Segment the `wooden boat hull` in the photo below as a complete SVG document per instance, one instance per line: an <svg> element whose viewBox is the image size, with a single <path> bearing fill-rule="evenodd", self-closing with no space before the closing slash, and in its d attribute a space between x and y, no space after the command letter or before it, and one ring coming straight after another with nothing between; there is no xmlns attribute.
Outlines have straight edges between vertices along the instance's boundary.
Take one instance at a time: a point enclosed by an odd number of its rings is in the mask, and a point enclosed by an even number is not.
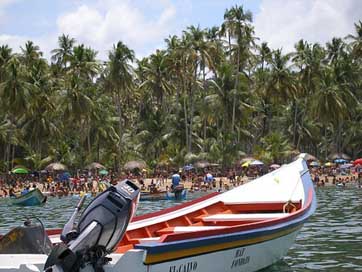
<svg viewBox="0 0 362 272"><path fill-rule="evenodd" d="M162 192L153 193L147 192L141 192L140 196L140 200L143 201L151 201L166 200L166 191Z"/></svg>
<svg viewBox="0 0 362 272"><path fill-rule="evenodd" d="M141 192L140 199L142 201L150 201L169 200L186 200L187 195L187 191L185 188L180 194L177 198L175 194L176 193L166 191L162 192L153 193L145 192Z"/></svg>
<svg viewBox="0 0 362 272"><path fill-rule="evenodd" d="M9 200L12 202L10 203L14 205L25 206L34 206L39 205L45 202L46 201L46 197L43 195L39 189L36 189L29 192L28 193L17 198L13 198Z"/></svg>
<svg viewBox="0 0 362 272"><path fill-rule="evenodd" d="M302 159L247 184L222 194L216 193L161 211L146 215L138 216L131 222L123 239L119 245L115 254L111 254L112 261L104 267L105 271L160 272L228 272L242 271L250 272L258 270L271 265L285 256L303 225L314 212L316 208L316 201L314 189L306 164ZM42 271L47 255L0 255L0 271ZM59 241L60 230L47 232L53 242ZM89 266L81 271L94 271ZM293 210L288 210L289 205L294 206Z"/></svg>
<svg viewBox="0 0 362 272"><path fill-rule="evenodd" d="M289 234L269 241L247 246L233 248L228 250L219 251L211 253L149 265L144 265L144 252L140 250L132 250L124 255L118 254L111 254L112 261L104 267L106 272L120 272L124 271L143 272L219 272L230 272L239 271L248 272L257 271L263 268L267 267L281 259L287 252L294 242L299 230L297 230ZM0 255L0 271L14 272L19 271L26 272L43 271L43 267L47 257L46 255ZM5 268L5 266L11 266L11 262L18 263L17 258L21 259L22 264L16 268ZM80 271L93 271L89 267Z"/></svg>

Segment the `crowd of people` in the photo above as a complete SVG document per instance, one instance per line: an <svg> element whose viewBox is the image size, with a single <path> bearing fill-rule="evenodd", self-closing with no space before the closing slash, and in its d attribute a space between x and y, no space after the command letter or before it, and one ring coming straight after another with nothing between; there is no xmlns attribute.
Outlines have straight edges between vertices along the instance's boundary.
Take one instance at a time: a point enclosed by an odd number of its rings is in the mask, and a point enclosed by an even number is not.
<svg viewBox="0 0 362 272"><path fill-rule="evenodd" d="M223 169L219 167L209 167L201 169L170 169L166 170L156 169L152 174L145 171L130 171L121 175L115 175L111 173L107 175L99 175L96 171L70 176L70 174L64 175L64 173L28 174L24 175L8 174L0 176L0 197L15 197L26 193L36 188L50 196L64 196L77 194L81 195L86 193L95 195L121 180L128 178L138 183L142 191L157 192L172 190L181 184L187 188L190 192L201 190L202 191L214 190L225 191L233 187L241 185L249 180L263 175L272 170L272 168L263 166L264 167L236 167L227 169ZM330 167L310 167L310 171L314 182L317 186L324 186L329 185L344 186L355 184L360 187L362 186L362 171L358 168L354 168L342 169L337 165Z"/></svg>

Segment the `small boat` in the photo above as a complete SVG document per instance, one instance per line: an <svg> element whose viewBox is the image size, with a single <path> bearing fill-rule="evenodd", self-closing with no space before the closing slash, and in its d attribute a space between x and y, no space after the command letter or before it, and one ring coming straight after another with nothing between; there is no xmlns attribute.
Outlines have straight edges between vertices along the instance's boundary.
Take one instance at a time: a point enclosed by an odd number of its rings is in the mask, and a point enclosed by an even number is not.
<svg viewBox="0 0 362 272"><path fill-rule="evenodd" d="M105 271L160 272L230 272L239 271L248 272L260 270L273 264L286 255L304 224L314 212L317 204L314 188L306 162L301 158L270 173L224 193L215 192L207 196L160 211L135 217L130 222L114 248L112 254L108 255L112 260L101 267ZM49 257L45 254L0 254L0 271L42 271ZM59 243L63 236L64 229L46 231L53 245ZM95 271L89 264L80 271ZM80 242L70 243L70 249L74 245L83 244ZM86 232L76 236L80 239L87 234ZM93 233L91 228L88 233Z"/></svg>
<svg viewBox="0 0 362 272"><path fill-rule="evenodd" d="M34 206L39 205L46 202L47 198L47 197L43 195L41 191L37 188L33 190L32 190L25 194L15 198L11 198L10 200L11 204L15 205L24 206Z"/></svg>
<svg viewBox="0 0 362 272"><path fill-rule="evenodd" d="M141 191L140 198L141 201L151 201L166 200L167 198L167 191L159 191L155 192L145 191Z"/></svg>

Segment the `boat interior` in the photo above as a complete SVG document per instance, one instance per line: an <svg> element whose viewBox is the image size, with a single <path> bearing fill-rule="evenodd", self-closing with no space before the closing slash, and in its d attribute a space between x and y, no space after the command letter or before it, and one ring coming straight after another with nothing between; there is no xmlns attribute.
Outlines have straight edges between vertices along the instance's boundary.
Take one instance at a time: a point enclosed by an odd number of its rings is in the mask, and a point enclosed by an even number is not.
<svg viewBox="0 0 362 272"><path fill-rule="evenodd" d="M216 235L224 230L228 233L236 226L239 232L241 228L248 230L257 228L262 225L267 224L296 212L302 208L302 201L274 202L239 203L224 201L220 201L200 209L192 209L187 213L183 212L178 216L165 220L159 220L155 223L147 224L141 224L141 227L129 227L117 248L116 253L124 253L129 250L134 248L135 244L140 244L152 241L159 242L168 242L201 237ZM136 224L145 220L159 217L159 218L172 212L176 212L182 209L187 208L197 203L211 198L218 194L215 193L194 201L189 202L157 212L145 215L134 217L131 224ZM60 243L60 237L61 229L51 229L46 232L52 244ZM1 243L2 236L0 236Z"/></svg>
<svg viewBox="0 0 362 272"><path fill-rule="evenodd" d="M285 217L303 208L301 199L300 201L276 202L240 203L220 201L204 208L193 211L168 220L129 230L128 229L117 249L117 253L123 253L128 250L133 248L137 244L153 241L162 242L167 242L181 240L190 237L194 238L204 236L213 235L223 229L229 229L234 226L249 226L249 229L256 228L262 223ZM187 204L178 206L178 207L134 218L133 222L135 222L160 215L186 207L194 203Z"/></svg>

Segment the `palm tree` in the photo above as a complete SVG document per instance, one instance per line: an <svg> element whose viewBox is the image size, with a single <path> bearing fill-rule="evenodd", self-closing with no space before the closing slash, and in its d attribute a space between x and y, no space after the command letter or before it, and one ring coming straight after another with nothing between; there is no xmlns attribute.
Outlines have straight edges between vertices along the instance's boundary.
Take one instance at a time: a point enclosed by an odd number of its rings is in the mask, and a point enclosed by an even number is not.
<svg viewBox="0 0 362 272"><path fill-rule="evenodd" d="M169 78L170 78L169 73L168 57L165 51L157 50L155 54L153 54L147 59L142 67L142 75L144 80L140 83L140 88L144 88L146 91L150 91L156 99L157 104L160 108L164 108L164 97L171 95L173 91L173 87L170 83Z"/></svg>
<svg viewBox="0 0 362 272"><path fill-rule="evenodd" d="M355 36L350 34L346 38L347 40L351 40L352 41L350 45L352 48L352 54L358 58L361 58L362 56L362 21L358 21L360 22L354 24L356 32L356 34Z"/></svg>
<svg viewBox="0 0 362 272"><path fill-rule="evenodd" d="M19 119L23 116L26 111L28 107L29 92L32 86L26 81L26 72L24 68L19 61L18 57L12 56L8 61L5 67L5 80L0 83L0 94L2 107L6 110L7 117L14 128L16 128L18 124ZM11 141L17 133L16 129L10 131L8 135L8 145L6 150L8 160L11 152L13 160L14 156L15 150L15 145L11 146ZM13 144L16 141L12 140Z"/></svg>
<svg viewBox="0 0 362 272"><path fill-rule="evenodd" d="M12 49L7 46L9 45L1 45L0 48L0 82L2 82L4 80L5 76L5 68L7 63L11 57L12 55Z"/></svg>
<svg viewBox="0 0 362 272"><path fill-rule="evenodd" d="M252 15L250 11L245 11L243 6L237 6L237 5L226 11L224 17L224 22L222 26L222 31L228 38L229 47L230 53L229 51L230 57L234 57L235 61L235 73L238 75L245 67L248 59L251 54L250 48L254 43L253 28L250 24L252 21ZM236 91L235 91L233 98L233 113L231 123L232 132L235 127L236 107L237 107ZM238 90L239 86L239 78L237 75L235 82L234 90L237 90ZM233 47L231 44L231 39L236 38L236 45Z"/></svg>
<svg viewBox="0 0 362 272"><path fill-rule="evenodd" d="M73 47L76 41L74 38L70 38L69 35L62 34L58 39L58 42L59 48L55 49L50 52L54 55L52 55L51 60L61 68L64 69L68 66L73 54Z"/></svg>
<svg viewBox="0 0 362 272"><path fill-rule="evenodd" d="M43 54L40 50L39 46L35 45L34 44L32 41L27 41L24 48L23 47L19 47L21 48L21 59L24 64L29 67L33 64L34 61L39 59Z"/></svg>
<svg viewBox="0 0 362 272"><path fill-rule="evenodd" d="M134 72L133 68L130 63L134 61L134 51L130 49L123 43L120 41L115 45L114 45L108 56L109 60L107 64L107 78L109 82L110 90L113 96L114 101L116 106L117 114L119 119L118 126L118 134L120 141L122 138L123 131L122 118L122 109L121 102L122 96L127 96L131 90L133 85L133 80ZM118 145L118 157L120 160L121 154L121 141Z"/></svg>

